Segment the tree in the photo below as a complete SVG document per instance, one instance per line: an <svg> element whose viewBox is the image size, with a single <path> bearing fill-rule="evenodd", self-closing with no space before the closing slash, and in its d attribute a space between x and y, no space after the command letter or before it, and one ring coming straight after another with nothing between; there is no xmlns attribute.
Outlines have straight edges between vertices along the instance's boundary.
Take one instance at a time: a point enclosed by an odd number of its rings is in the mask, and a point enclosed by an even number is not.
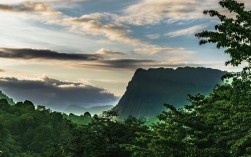
<svg viewBox="0 0 251 157"><path fill-rule="evenodd" d="M84 117L89 118L91 118L91 114L89 112L85 112L84 115Z"/></svg>
<svg viewBox="0 0 251 157"><path fill-rule="evenodd" d="M203 14L208 14L212 17L216 17L222 22L214 27L216 31L204 31L195 35L200 38L200 44L212 43L216 43L217 48L226 48L225 53L229 54L231 58L230 60L226 62L226 65L230 64L236 66L240 65L243 61L246 62L251 63L251 11L246 10L243 3L239 3L234 0L223 0L218 3L223 7L227 9L229 13L225 15L220 13L219 11L213 10L205 10Z"/></svg>

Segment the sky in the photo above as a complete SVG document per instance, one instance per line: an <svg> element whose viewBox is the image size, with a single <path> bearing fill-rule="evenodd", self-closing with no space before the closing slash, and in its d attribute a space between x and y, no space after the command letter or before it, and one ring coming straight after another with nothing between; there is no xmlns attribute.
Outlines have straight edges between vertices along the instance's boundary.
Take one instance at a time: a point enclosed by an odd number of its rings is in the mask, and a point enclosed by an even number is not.
<svg viewBox="0 0 251 157"><path fill-rule="evenodd" d="M207 67L230 71L235 71L239 69L229 66L225 66L225 62L230 58L222 50L216 49L214 45L199 46L199 41L194 34L205 30L213 30L214 25L218 23L217 19L208 17L201 12L206 9L214 9L223 11L218 4L218 0L102 0L4 0L0 0L0 89L18 101L28 99L40 105L48 105L52 108L64 108L68 105L76 105L84 107L89 107L97 105L115 105L126 90L127 85L137 68L156 68L160 67L175 68L182 66ZM245 3L247 8L251 8L251 0L238 0Z"/></svg>

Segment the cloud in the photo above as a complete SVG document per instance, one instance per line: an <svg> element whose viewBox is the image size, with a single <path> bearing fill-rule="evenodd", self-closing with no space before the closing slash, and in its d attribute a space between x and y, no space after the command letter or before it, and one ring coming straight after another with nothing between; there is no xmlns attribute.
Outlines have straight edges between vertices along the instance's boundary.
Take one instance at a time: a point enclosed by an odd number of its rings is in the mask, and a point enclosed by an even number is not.
<svg viewBox="0 0 251 157"><path fill-rule="evenodd" d="M188 0L190 1L182 0L141 0L136 3L127 7L124 11L123 9L124 16L119 19L122 21L124 21L134 25L142 26L143 25L154 25L164 21L171 23L179 21L184 21L205 18L205 16L201 13L205 10L210 9L216 9L222 11L222 9L218 4L219 0ZM244 2L247 8L251 8L251 2L246 0L239 0L239 2Z"/></svg>
<svg viewBox="0 0 251 157"><path fill-rule="evenodd" d="M183 65L184 61L188 59L193 52L192 51L188 51L183 48L170 48L153 47L149 48L139 48L134 50L136 51L126 53L122 52L118 52L105 49L100 49L92 54L66 53L61 53L54 51L49 50L33 49L24 49L4 48L0 48L0 58L20 60L20 61L25 60L37 61L38 60L42 61L43 65L50 64L52 63L47 61L59 61L57 62L52 62L54 66L57 65L66 67L89 68L97 68L104 70L113 69L117 69L134 70L138 68L160 67L162 66L166 67L178 65ZM194 64L189 63L184 65L189 65L194 66ZM40 64L40 62L29 62L32 63L36 63ZM24 64L30 65L26 61ZM142 54L144 55L144 59L142 58ZM62 62L66 60L68 62ZM154 59L152 58L154 54Z"/></svg>
<svg viewBox="0 0 251 157"><path fill-rule="evenodd" d="M96 54L100 55L111 56L122 56L127 55L125 53L121 52L116 52L112 51L102 48L100 49L97 51L96 50Z"/></svg>
<svg viewBox="0 0 251 157"><path fill-rule="evenodd" d="M130 6L124 10L124 14L127 16L124 16L124 21L127 21L132 24L137 25L157 24L165 19L180 20L190 19L201 18L203 9L202 5L204 5L205 1L205 0L200 1L196 0L185 1L183 0L157 0L159 1L153 0L140 0L139 2L135 4Z"/></svg>
<svg viewBox="0 0 251 157"><path fill-rule="evenodd" d="M193 35L197 33L202 31L202 30L207 28L207 26L203 25L197 25L187 28L172 32L166 33L165 36L174 37L185 36L189 35Z"/></svg>
<svg viewBox="0 0 251 157"><path fill-rule="evenodd" d="M98 67L102 69L118 69L131 70L135 70L138 68L148 68L165 67L170 67L191 66L195 67L202 66L204 65L197 63L182 62L174 61L176 62L171 61L169 62L152 60L134 59L110 59L106 60L101 60L96 62L86 63L82 63L75 66L80 67Z"/></svg>
<svg viewBox="0 0 251 157"><path fill-rule="evenodd" d="M137 21L137 17L135 17L137 12L132 13L132 15L122 15L107 13L93 13L84 15L80 17L69 17L58 11L57 11L47 4L43 3L24 2L17 5L3 5L1 10L5 11L24 12L45 13L49 13L49 16L43 17L37 15L37 20L44 20L45 22L62 26L70 30L84 35L101 36L105 37L111 41L128 44L128 45L133 46L137 48L144 48L153 50L153 49L162 49L162 47L149 43L138 38L132 36L132 32L128 23L131 24L130 20ZM146 37L153 39L156 39L160 36L157 34L153 34ZM133 10L129 7L128 9L129 12ZM144 6L144 0L142 3ZM130 6L133 8L137 7ZM143 10L139 10L140 12Z"/></svg>
<svg viewBox="0 0 251 157"><path fill-rule="evenodd" d="M145 36L148 38L154 40L154 39L158 39L160 36L160 34L156 33L158 34L150 34Z"/></svg>
<svg viewBox="0 0 251 157"><path fill-rule="evenodd" d="M45 3L37 2L33 2L27 1L22 3L11 5L4 4L0 4L0 11L15 12L25 12L40 13L44 15L55 16L60 16L63 14L60 12L55 10L49 5Z"/></svg>
<svg viewBox="0 0 251 157"><path fill-rule="evenodd" d="M110 40L128 44L136 46L146 46L151 45L142 40L131 36L131 31L128 25L138 25L138 26L159 24L161 22L166 22L185 21L193 19L199 19L205 17L202 13L204 9L214 9L220 8L217 0L192 0L188 1L180 0L141 0L134 4L130 5L119 14L103 13L93 13L84 15L80 17L70 17L65 15L61 12L54 9L50 4L45 2L53 2L58 1L61 3L65 2L62 0L43 0L38 2L34 0L28 2L21 0L19 0L20 3L14 5L6 4L0 4L0 10L4 11L15 12L29 12L39 13L43 15L47 15L48 17L38 17L38 19L43 20L47 20L46 22L52 23L63 26L75 31L96 36L104 36ZM146 36L150 39L157 39L160 35L154 34ZM245 2L248 7L251 6L251 2L246 2L246 0L239 0ZM76 2L85 1L87 0L72 0L68 2ZM46 19L49 17L54 19ZM57 18L55 21L55 17Z"/></svg>
<svg viewBox="0 0 251 157"><path fill-rule="evenodd" d="M54 51L48 50L27 49L20 49L4 48L0 48L0 56L1 58L18 59L26 59L26 60L30 59L34 59L59 60L86 61L90 61L102 59L102 57L98 55L94 54L75 54L63 53L59 53Z"/></svg>
<svg viewBox="0 0 251 157"><path fill-rule="evenodd" d="M0 80L0 87L5 93L14 98L14 100L19 101L29 100L33 101L37 105L45 105L50 108L62 111L70 105L77 105L81 107L99 106L104 105L113 104L119 99L115 95L110 93L104 89L80 83L60 81L58 80L46 77L39 80L20 80L16 78L6 78L2 77Z"/></svg>
<svg viewBox="0 0 251 157"><path fill-rule="evenodd" d="M62 0L39 0L39 2L54 3L56 2L62 4L69 4L73 3L82 2L89 1L87 0L66 0L68 1ZM27 2L27 1L32 2L38 2L38 0L1 0L1 3L4 4L15 4Z"/></svg>
<svg viewBox="0 0 251 157"><path fill-rule="evenodd" d="M50 5L48 3L38 2L25 2L21 3L12 5L8 4L0 4L0 11L10 12L31 13L37 13L39 16L40 14L43 16L35 17L36 20L40 20L49 23L60 25L68 28L72 31L76 31L84 34L96 36L100 36L100 35L104 36L110 40L133 45L143 45L147 44L139 39L134 38L129 35L130 31L127 27L121 23L117 21L118 15L114 14L104 13L97 13L87 14L80 17L70 17L65 15L61 12L56 10ZM30 15L30 16L34 17L34 14Z"/></svg>
<svg viewBox="0 0 251 157"><path fill-rule="evenodd" d="M145 66L148 64L152 64L156 61L150 60L145 60L129 59L114 59L112 60L106 60L100 61L101 65L102 66L103 66L107 68L111 68L128 69L133 69Z"/></svg>
<svg viewBox="0 0 251 157"><path fill-rule="evenodd" d="M150 55L150 56L154 55L163 54L167 55L167 57L173 57L180 58L181 55L183 59L185 55L187 57L188 57L195 52L187 50L184 48L172 48L164 47L152 46L148 46L150 47L140 48L136 48L134 51L135 53L140 54Z"/></svg>
<svg viewBox="0 0 251 157"><path fill-rule="evenodd" d="M27 2L16 5L5 5L4 10L23 12L30 12L41 13L39 12L51 13L48 19L47 17L46 22L51 23L62 26L70 30L70 31L74 31L83 35L101 36L105 37L111 41L128 44L128 45L132 46L135 52L139 49L145 51L137 51L143 53L140 55L150 55L165 51L166 50L174 49L176 48L163 47L149 43L143 40L144 39L137 38L131 35L133 33L128 24L134 24L129 21L131 20L136 21L139 19L136 17L145 18L141 13L145 14L144 10L139 9L137 12L133 10L139 6L146 6L146 9L150 9L150 12L155 10L157 6L166 4L166 1L161 0L156 2L152 0L142 0L141 3L130 6L120 15L116 14L106 13L93 13L84 15L80 17L73 17L67 16L62 13L57 11L47 4L43 3L39 3ZM146 37L152 39L156 39L161 36L158 34L151 34ZM162 13L152 13L161 17L162 17ZM177 4L184 5L182 0L181 2ZM60 14L54 16L53 13L58 13ZM151 18L151 13L146 16ZM36 18L45 20L39 16ZM169 4L178 3L173 1L172 3L167 3ZM162 7L161 7L159 12L164 12L166 11L161 11ZM98 53L105 53L104 51ZM149 24L148 22L144 24ZM149 5L149 3L153 5ZM108 55L107 50L106 53ZM153 8L151 7L156 6ZM151 23L150 21L146 20ZM111 53L108 54L111 55Z"/></svg>
<svg viewBox="0 0 251 157"><path fill-rule="evenodd" d="M92 13L94 14L90 14L84 15L78 18L65 18L62 23L69 26L71 30L80 32L86 34L97 36L101 35L104 36L110 40L128 44L136 46L148 44L144 42L139 39L134 38L129 35L130 31L130 29L121 23L116 21L117 15L113 14L103 13Z"/></svg>
<svg viewBox="0 0 251 157"><path fill-rule="evenodd" d="M153 47L149 48L141 48L135 49L135 51L130 53L116 52L105 49L100 49L92 54L81 54L65 53L61 53L54 51L49 50L31 49L24 49L4 48L0 48L0 58L12 59L21 60L41 60L46 61L50 60L61 61L68 61L67 64L63 63L62 66L68 66L82 68L89 68L98 67L102 69L128 69L133 70L137 68L148 67L154 67L167 66L171 65L170 63L174 64L179 63L185 60L190 57L193 52L185 50L184 48L168 48ZM156 54L160 55L159 60L156 56L154 61L152 55L156 55ZM147 59L142 59L141 54L144 54ZM58 66L62 62L57 62ZM52 63L55 64L55 62Z"/></svg>

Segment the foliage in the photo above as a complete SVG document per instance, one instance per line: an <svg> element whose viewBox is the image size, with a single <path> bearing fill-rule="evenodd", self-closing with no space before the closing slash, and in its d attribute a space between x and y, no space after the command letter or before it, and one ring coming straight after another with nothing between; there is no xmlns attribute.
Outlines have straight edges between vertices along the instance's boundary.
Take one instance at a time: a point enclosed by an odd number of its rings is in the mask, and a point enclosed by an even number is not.
<svg viewBox="0 0 251 157"><path fill-rule="evenodd" d="M216 31L204 31L195 35L202 39L199 44L216 43L217 48L226 48L225 53L230 54L231 60L226 62L226 64L231 64L237 67L241 62L245 61L251 64L251 45L250 47L251 39L251 11L246 10L244 3L239 3L234 0L223 0L218 3L223 7L227 9L229 13L224 15L218 11L214 10L205 10L203 14L208 14L212 17L216 17L222 22L214 27Z"/></svg>
<svg viewBox="0 0 251 157"><path fill-rule="evenodd" d="M5 99L0 99L0 156L7 157L25 157L29 156L36 157L82 157L80 156L89 157L108 157L119 156L124 157L131 156L131 152L126 149L126 145L134 144L138 132L146 132L149 128L143 125L143 122L132 117L122 122L116 120L117 113L113 111L108 111L99 116L95 115L91 117L90 113L86 113L82 116L78 116L71 114L68 116L64 114L53 112L43 106L38 106L36 109L30 101L19 102L13 106L9 105ZM79 121L83 119L83 123Z"/></svg>
<svg viewBox="0 0 251 157"><path fill-rule="evenodd" d="M80 125L86 125L90 123L92 119L91 118L91 114L89 112L85 112L84 115L80 115L80 116L75 115L72 113L68 114L70 115L64 114L63 113L64 119L65 117L68 121L69 120L73 123Z"/></svg>
<svg viewBox="0 0 251 157"><path fill-rule="evenodd" d="M19 102L13 106L9 105L5 99L1 99L0 104L0 131L1 135L0 142L0 151L2 151L2 156L6 157L27 156L39 156L45 153L49 148L61 143L65 140L63 139L68 136L67 130L71 124L66 120L65 120L61 114L56 112L52 112L44 107L40 106L35 109L34 105L29 101Z"/></svg>
<svg viewBox="0 0 251 157"><path fill-rule="evenodd" d="M140 141L148 140L144 147L138 150L136 156L148 156L148 154L155 157L170 156L201 156L205 157L214 156L243 156L250 155L251 141L250 135L251 127L250 123L251 117L251 109L250 105L251 95L251 88L244 90L238 85L227 85L216 86L210 96L206 97L200 94L189 97L190 101L192 104L182 109L177 109L170 105L166 105L169 110L162 113L159 118L162 122L153 126L151 134L149 139L149 134L142 134Z"/></svg>
<svg viewBox="0 0 251 157"><path fill-rule="evenodd" d="M113 157L117 156L122 157L126 157L131 156L131 152L127 150L125 146L128 145L134 144L135 140L137 136L137 132L145 132L148 128L144 126L142 122L134 118L130 118L123 122L120 122L115 119L116 114L113 110L105 113L99 117L94 115L92 123L88 124L88 125L73 129L72 132L73 137L71 139L68 144L68 149L74 153L69 154L74 157Z"/></svg>

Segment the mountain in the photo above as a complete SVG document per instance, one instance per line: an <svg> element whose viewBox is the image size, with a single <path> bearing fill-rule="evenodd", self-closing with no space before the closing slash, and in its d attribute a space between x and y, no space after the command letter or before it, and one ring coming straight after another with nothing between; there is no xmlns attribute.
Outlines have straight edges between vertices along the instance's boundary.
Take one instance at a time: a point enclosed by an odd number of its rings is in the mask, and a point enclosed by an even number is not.
<svg viewBox="0 0 251 157"><path fill-rule="evenodd" d="M10 105L14 105L15 103L12 98L10 98L1 91L0 92L0 101L2 99L6 99L7 101Z"/></svg>
<svg viewBox="0 0 251 157"><path fill-rule="evenodd" d="M226 72L214 69L206 68L180 67L175 70L170 68L162 68L143 70L145 69L138 69L135 73L132 79L129 83L127 87L126 91L120 100L117 106L114 107L115 110L118 110L119 116L121 119L125 118L129 116L140 117L150 117L155 116L161 113L164 109L163 103L168 103L173 105L176 107L181 107L188 104L187 95L190 94L195 94L199 93L204 94L208 94L213 88L217 83L221 83L221 78Z"/></svg>
<svg viewBox="0 0 251 157"><path fill-rule="evenodd" d="M93 115L96 114L100 114L104 111L106 111L111 109L115 106L110 105L102 106L96 106L88 108L81 107L76 105L71 105L65 109L64 112L67 113L73 113L77 115L84 115L85 112L89 112Z"/></svg>

